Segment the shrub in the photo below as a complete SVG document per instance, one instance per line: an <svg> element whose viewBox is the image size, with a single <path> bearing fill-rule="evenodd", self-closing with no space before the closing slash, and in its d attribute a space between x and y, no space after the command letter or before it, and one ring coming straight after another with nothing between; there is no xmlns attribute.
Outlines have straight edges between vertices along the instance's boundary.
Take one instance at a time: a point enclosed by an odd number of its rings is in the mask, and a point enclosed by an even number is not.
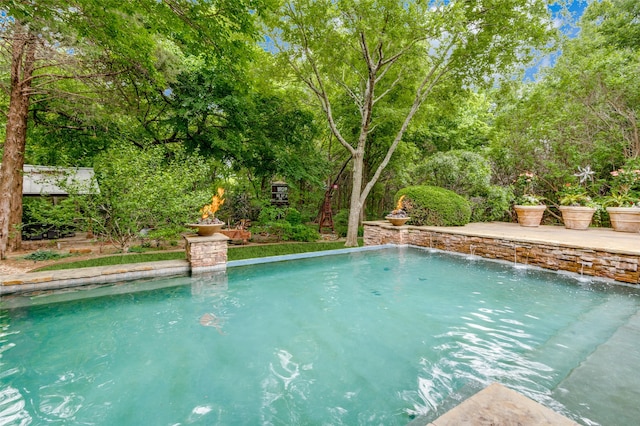
<svg viewBox="0 0 640 426"><path fill-rule="evenodd" d="M278 221L276 222L271 222L261 226L257 226L253 229L258 233L266 233L270 237L278 241L289 241L312 242L319 240L319 234L316 229L303 224L293 225L286 221Z"/></svg>
<svg viewBox="0 0 640 426"><path fill-rule="evenodd" d="M427 161L421 168L422 177L427 184L448 189L457 193L472 196L479 195L486 192L487 187L490 185L491 175L491 168L489 162L480 154L468 151L459 150L444 152L439 152L430 157Z"/></svg>
<svg viewBox="0 0 640 426"><path fill-rule="evenodd" d="M478 153L460 150L453 151L436 153L425 162L419 169L419 173L426 184L444 188L452 191L469 199L472 211L472 220L478 222L498 220L504 217L509 210L513 197L512 190L490 184L492 172L489 161Z"/></svg>
<svg viewBox="0 0 640 426"><path fill-rule="evenodd" d="M302 216L300 212L294 208L287 208L285 211L285 220L292 225L300 225L302 222Z"/></svg>
<svg viewBox="0 0 640 426"><path fill-rule="evenodd" d="M70 256L69 254L59 254L59 253L47 250L38 250L24 257L24 259L29 260L33 260L34 262L41 261L52 260L64 258Z"/></svg>
<svg viewBox="0 0 640 426"><path fill-rule="evenodd" d="M295 241L306 242L315 242L321 237L316 229L302 224L292 225L292 228L289 240Z"/></svg>
<svg viewBox="0 0 640 426"><path fill-rule="evenodd" d="M269 205L262 207L258 216L258 222L261 224L266 224L277 221L283 219L286 215L286 208L278 207Z"/></svg>
<svg viewBox="0 0 640 426"><path fill-rule="evenodd" d="M82 212L88 229L105 238L125 253L143 228L179 230L182 225L198 217L198 209L211 198L213 191L209 186L209 166L205 159L197 154L189 154L183 149L178 147L156 146L140 149L128 143L120 141L96 158L94 168L100 192L93 190L91 196L84 196L88 188L79 183L73 183L67 186L71 201L77 202Z"/></svg>
<svg viewBox="0 0 640 426"><path fill-rule="evenodd" d="M340 237L344 237L347 235L349 210L347 209L341 209L333 218L334 230L336 234Z"/></svg>
<svg viewBox="0 0 640 426"><path fill-rule="evenodd" d="M488 187L485 195L472 197L469 200L472 212L471 220L475 222L495 221L503 219L509 210L511 206L514 197L512 189L493 185Z"/></svg>
<svg viewBox="0 0 640 426"><path fill-rule="evenodd" d="M402 189L397 193L395 198L396 202L403 195L405 195L403 206L411 218L411 224L418 225L441 226L462 226L469 222L471 215L471 210L469 202L463 197L447 189L431 186L413 186Z"/></svg>

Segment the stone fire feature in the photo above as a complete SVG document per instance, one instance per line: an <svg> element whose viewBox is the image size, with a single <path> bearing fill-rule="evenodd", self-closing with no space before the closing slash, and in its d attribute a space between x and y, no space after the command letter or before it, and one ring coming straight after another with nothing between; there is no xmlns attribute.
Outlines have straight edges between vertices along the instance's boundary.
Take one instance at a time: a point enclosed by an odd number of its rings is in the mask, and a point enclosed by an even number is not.
<svg viewBox="0 0 640 426"><path fill-rule="evenodd" d="M501 260L534 266L552 270L559 270L609 279L636 285L640 284L640 234L621 237L625 239L615 243L616 233L609 229L596 229L584 231L568 230L558 226L549 226L528 230L513 224L472 224L462 227L395 226L383 221L364 222L364 242L365 246L387 244L412 245L475 255L485 258Z"/></svg>
<svg viewBox="0 0 640 426"><path fill-rule="evenodd" d="M189 262L192 274L213 271L225 270L227 263L227 245L229 238L221 234L217 233L210 236L184 235L186 242L186 251L187 261Z"/></svg>

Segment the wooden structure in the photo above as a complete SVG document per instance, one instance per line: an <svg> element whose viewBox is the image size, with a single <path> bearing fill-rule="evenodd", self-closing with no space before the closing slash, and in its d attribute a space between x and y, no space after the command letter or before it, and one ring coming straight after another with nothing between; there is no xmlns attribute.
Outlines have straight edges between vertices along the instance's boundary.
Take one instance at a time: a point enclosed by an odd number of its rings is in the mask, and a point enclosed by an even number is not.
<svg viewBox="0 0 640 426"><path fill-rule="evenodd" d="M341 175L344 171L351 158L350 156L343 165L340 171L334 180L325 193L325 195L319 216L319 232L322 233L323 229L331 228L331 232L335 232L333 220L332 215L332 198L334 190L338 189L338 181Z"/></svg>
<svg viewBox="0 0 640 426"><path fill-rule="evenodd" d="M319 232L322 233L323 229L331 228L331 232L334 232L334 225L332 215L332 206L331 202L332 196L332 188L330 188L326 191L325 195L322 208L320 213L319 226Z"/></svg>
<svg viewBox="0 0 640 426"><path fill-rule="evenodd" d="M273 182L271 188L271 204L278 206L289 206L288 193L288 186L285 182L281 182Z"/></svg>

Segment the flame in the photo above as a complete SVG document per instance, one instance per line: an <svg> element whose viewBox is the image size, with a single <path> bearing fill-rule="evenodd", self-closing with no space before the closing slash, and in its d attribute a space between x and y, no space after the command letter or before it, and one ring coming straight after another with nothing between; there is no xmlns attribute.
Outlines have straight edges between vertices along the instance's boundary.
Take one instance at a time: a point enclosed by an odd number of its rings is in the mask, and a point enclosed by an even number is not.
<svg viewBox="0 0 640 426"><path fill-rule="evenodd" d="M396 205L396 210L402 210L403 208L403 201L405 197L405 195L402 195L398 200L397 204Z"/></svg>
<svg viewBox="0 0 640 426"><path fill-rule="evenodd" d="M224 199L223 196L225 192L223 188L219 187L216 194L212 197L212 202L203 206L200 210L201 216L203 220L208 218L210 215L214 215L224 203Z"/></svg>

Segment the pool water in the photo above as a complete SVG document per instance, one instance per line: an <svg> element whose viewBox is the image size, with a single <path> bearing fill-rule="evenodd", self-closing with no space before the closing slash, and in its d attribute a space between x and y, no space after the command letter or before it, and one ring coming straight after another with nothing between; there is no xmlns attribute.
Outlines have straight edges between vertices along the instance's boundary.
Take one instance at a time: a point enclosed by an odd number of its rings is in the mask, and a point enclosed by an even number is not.
<svg viewBox="0 0 640 426"><path fill-rule="evenodd" d="M171 278L33 298L26 306L0 310L0 424L218 425L371 425L404 425L416 418L426 423L490 383L499 382L583 424L631 424L640 418L638 372L640 345L640 291L622 286L609 286L493 262L410 248L392 248L292 261L239 267L210 276Z"/></svg>

